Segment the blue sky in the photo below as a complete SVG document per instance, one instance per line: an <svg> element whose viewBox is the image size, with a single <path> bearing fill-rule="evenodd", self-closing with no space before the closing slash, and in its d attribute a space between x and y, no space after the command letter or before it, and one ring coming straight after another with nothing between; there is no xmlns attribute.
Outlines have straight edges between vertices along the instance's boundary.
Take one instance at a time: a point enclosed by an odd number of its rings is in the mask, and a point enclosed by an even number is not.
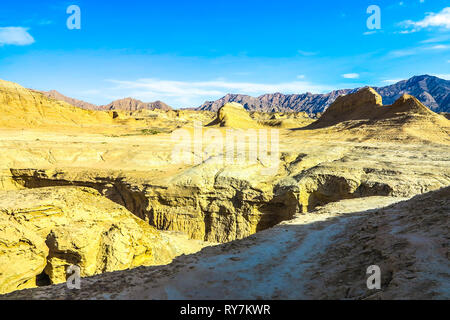
<svg viewBox="0 0 450 320"><path fill-rule="evenodd" d="M450 79L450 2L440 0L416 0L378 1L374 0L308 1L297 0L259 1L250 0L178 1L83 1L33 1L15 0L2 3L0 11L0 78L18 83L26 87L43 90L55 89L66 95L98 104L105 104L115 99L131 96L146 101L162 100L175 107L195 107L207 100L217 99L229 92L253 95L276 92L291 93L313 92L320 93L340 88L351 88L366 85L381 86L419 74L431 74ZM78 5L81 11L81 30L68 30L66 23L70 15L65 12L70 5ZM381 15L381 29L369 30L366 21L372 15L366 11L370 5L378 5Z"/></svg>

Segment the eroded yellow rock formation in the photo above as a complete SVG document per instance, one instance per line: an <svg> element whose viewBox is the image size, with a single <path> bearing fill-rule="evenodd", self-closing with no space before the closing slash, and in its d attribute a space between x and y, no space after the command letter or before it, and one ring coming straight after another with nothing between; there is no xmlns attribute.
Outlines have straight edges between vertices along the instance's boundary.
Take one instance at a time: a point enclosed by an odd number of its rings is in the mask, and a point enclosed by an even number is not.
<svg viewBox="0 0 450 320"><path fill-rule="evenodd" d="M169 133L179 126L191 132L193 120L209 123L214 118L212 113L188 111L149 111L104 113L83 110L83 120L75 123L70 119L51 114L63 112L59 102L43 100L37 104L33 102L36 97L25 89L12 86L4 96L2 106L8 114L9 127L0 129L0 146L3 152L0 162L1 213L5 218L0 237L5 245L0 247L12 261L28 259L30 268L6 268L0 282L6 291L33 286L45 279L44 272L52 282L63 281L66 265L77 261L83 265L83 276L141 265L168 263L174 256L195 251L207 245L201 241L224 242L244 238L304 213L316 212L316 208L344 199L369 198L373 196L394 197L409 197L450 185L450 143L448 131L450 121L423 108L414 98L404 96L391 106L382 106L376 92L369 89L337 100L315 125L290 130L278 122L287 120L307 124L313 121L301 115L250 115L240 106L225 107L212 125L223 134L234 126L241 129L280 127L279 167L269 174L260 174L266 165L263 161L230 163L216 160L224 158L223 150L217 149L205 156L201 163L176 164L170 160L175 143ZM23 131L28 122L20 120L20 112L27 114L29 108L38 121ZM20 105L22 95L27 96L27 103ZM24 255L22 248L29 248L29 255ZM56 111L48 111L48 106L56 107ZM190 143L198 142L194 136ZM166 233L174 230L180 234Z"/></svg>
<svg viewBox="0 0 450 320"><path fill-rule="evenodd" d="M38 275L42 273L47 264L48 248L45 243L45 239L36 234L35 232L25 227L18 222L2 213L0 221L0 294L26 288L35 287Z"/></svg>
<svg viewBox="0 0 450 320"><path fill-rule="evenodd" d="M352 94L338 97L334 103L328 108L318 120L310 125L305 129L322 129L329 132L334 131L348 136L361 137L366 140L426 141L444 143L450 143L450 122L442 115L437 114L430 110L414 97L406 94L402 96L391 105L383 105L381 96L372 88L366 87Z"/></svg>
<svg viewBox="0 0 450 320"><path fill-rule="evenodd" d="M132 214L123 207L103 197L94 189L79 187L51 187L16 191L0 191L0 213L1 217L0 234L0 294L27 287L32 287L47 279L50 284L66 282L66 270L70 265L80 266L82 278L105 272L127 269L143 265L153 265L168 264L176 255L198 251L203 245L199 242L179 239L169 234L163 234ZM176 248L178 242L185 242L183 249Z"/></svg>
<svg viewBox="0 0 450 320"><path fill-rule="evenodd" d="M216 119L207 126L217 126L224 127L239 128L243 129L248 128L258 128L259 124L251 118L248 112L244 108L240 103L231 102L227 103L218 110Z"/></svg>
<svg viewBox="0 0 450 320"><path fill-rule="evenodd" d="M83 289L72 292L71 299L139 299L332 299L437 299L448 300L450 296L448 289L449 277L448 242L450 187L416 196L410 199L380 196L343 200L319 207L308 215L299 215L274 227L244 239L205 249L198 253L178 258L170 265L153 268L143 268L99 275L85 280ZM15 292L5 298L58 299L67 295L62 285ZM367 268L372 265L380 266L381 273L381 290L369 290L366 285L368 277ZM147 283L141 280L150 278L154 281Z"/></svg>

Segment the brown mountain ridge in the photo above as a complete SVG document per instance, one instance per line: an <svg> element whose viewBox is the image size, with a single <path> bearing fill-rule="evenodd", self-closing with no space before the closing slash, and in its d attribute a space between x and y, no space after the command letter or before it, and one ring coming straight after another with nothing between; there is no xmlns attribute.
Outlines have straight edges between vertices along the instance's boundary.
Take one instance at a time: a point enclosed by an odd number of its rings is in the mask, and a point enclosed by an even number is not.
<svg viewBox="0 0 450 320"><path fill-rule="evenodd" d="M59 101L63 101L77 107L88 110L111 110L130 111L134 111L146 109L151 110L159 109L165 111L173 110L170 106L163 102L158 100L153 102L144 102L130 97L116 100L106 105L101 105L99 106L91 103L76 99L66 96L55 90L48 91L44 91L32 90L42 94L49 98L54 99Z"/></svg>
<svg viewBox="0 0 450 320"><path fill-rule="evenodd" d="M293 94L284 94L280 93L266 94L256 97L240 94L228 94L218 100L212 101L207 101L196 109L203 110L216 111L227 102L236 102L242 104L244 108L250 111L275 112L306 112L311 114L323 112L341 95L357 92L360 88L353 89L345 89L335 90L328 93L318 94L309 93ZM450 81L429 75L419 75L409 79L400 81L394 84L382 87L373 87L382 97L386 104L391 104L404 94L413 95L423 104L435 112L450 112Z"/></svg>

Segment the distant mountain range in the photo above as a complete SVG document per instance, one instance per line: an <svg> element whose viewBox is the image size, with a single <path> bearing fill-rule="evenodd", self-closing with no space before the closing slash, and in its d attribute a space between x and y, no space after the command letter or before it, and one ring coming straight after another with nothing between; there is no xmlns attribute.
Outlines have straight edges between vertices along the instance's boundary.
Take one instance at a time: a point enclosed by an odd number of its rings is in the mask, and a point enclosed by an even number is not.
<svg viewBox="0 0 450 320"><path fill-rule="evenodd" d="M100 106L96 105L80 100L68 97L62 94L55 90L49 91L38 91L50 98L66 102L74 106L85 109L90 110L114 110L131 111L135 111L143 109L150 109L148 110L160 109L165 111L172 110L170 106L161 101L149 102L143 102L139 100L131 98L127 98L116 100L107 105Z"/></svg>
<svg viewBox="0 0 450 320"><path fill-rule="evenodd" d="M323 112L338 96L356 92L359 88L349 89L335 90L325 94L314 94L310 93L296 94L284 94L280 93L266 94L256 97L238 94L229 94L215 101L207 101L195 110L217 111L220 107L229 102L236 102L242 104L244 108L250 111L277 112L289 112L289 111L313 113ZM404 94L409 94L414 96L426 106L435 112L450 112L450 81L427 75L423 75L410 78L385 87L372 87L383 97L383 105L391 104Z"/></svg>
<svg viewBox="0 0 450 320"><path fill-rule="evenodd" d="M62 94L55 90L47 91L43 91L33 90L39 92L50 98L57 100L66 102L72 105L83 109L92 110L101 110L101 107L84 101L68 97Z"/></svg>
<svg viewBox="0 0 450 320"><path fill-rule="evenodd" d="M218 100L206 102L194 110L199 110L216 111L225 104L229 102L236 102L242 104L244 108L250 111L275 112L299 112L316 113L325 111L336 99L339 95L344 95L355 92L361 88L355 88L353 89L347 89L335 90L325 94L314 94L310 93L294 94L284 94L280 93L266 94L256 97L239 94L228 94ZM382 96L384 105L391 104L404 94L409 94L414 96L426 106L435 112L450 112L450 81L433 76L427 75L415 76L407 80L400 81L394 84L382 87L372 87ZM68 97L54 90L50 91L38 91L49 97L58 100L64 101L70 104L84 109L93 110L113 110L134 111L144 109L148 109L173 110L170 106L161 101L149 102L143 102L139 100L131 98L127 98L116 100L106 105L100 106L76 99Z"/></svg>
<svg viewBox="0 0 450 320"><path fill-rule="evenodd" d="M161 101L150 102L148 103L138 100L131 98L122 99L116 100L105 106L100 107L103 109L112 110L137 111L135 110L148 109L152 110L156 109L160 109L165 111L172 110L170 106Z"/></svg>

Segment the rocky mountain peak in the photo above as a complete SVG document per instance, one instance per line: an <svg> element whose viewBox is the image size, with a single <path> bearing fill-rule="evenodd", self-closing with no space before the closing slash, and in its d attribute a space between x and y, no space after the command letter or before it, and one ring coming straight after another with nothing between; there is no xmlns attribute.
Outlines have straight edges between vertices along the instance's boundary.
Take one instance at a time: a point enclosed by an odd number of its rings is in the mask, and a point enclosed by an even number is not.
<svg viewBox="0 0 450 320"><path fill-rule="evenodd" d="M369 106L376 105L382 105L382 98L373 88L369 87L365 87L360 89L354 93L351 93L347 95L342 95L338 97L335 101L328 109L339 107L351 107L355 108L362 107L369 105Z"/></svg>
<svg viewBox="0 0 450 320"><path fill-rule="evenodd" d="M145 109L153 110L156 109L166 110L164 111L172 110L172 108L163 102L158 100L159 101L151 102L147 103L140 100L129 97L125 98L116 100L107 105L102 107L103 108L109 110L135 111Z"/></svg>
<svg viewBox="0 0 450 320"><path fill-rule="evenodd" d="M413 96L408 94L404 94L392 104L391 108L398 112L403 112L421 114L432 114L434 113L430 110L417 99Z"/></svg>

